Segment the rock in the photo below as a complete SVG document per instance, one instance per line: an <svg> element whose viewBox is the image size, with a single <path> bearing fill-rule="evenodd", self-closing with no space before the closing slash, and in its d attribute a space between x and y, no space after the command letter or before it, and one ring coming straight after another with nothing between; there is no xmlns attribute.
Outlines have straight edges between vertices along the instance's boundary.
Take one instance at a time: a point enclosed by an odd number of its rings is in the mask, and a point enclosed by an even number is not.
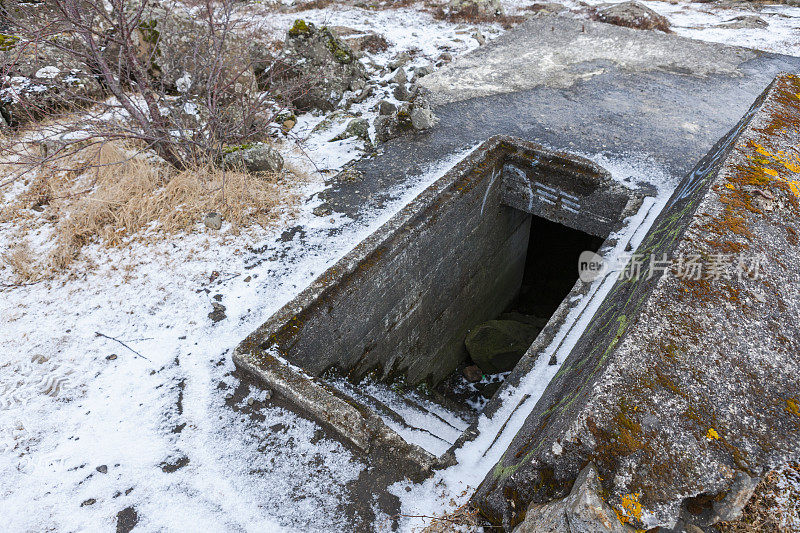
<svg viewBox="0 0 800 533"><path fill-rule="evenodd" d="M332 209L330 205L326 201L313 209L312 212L315 216L324 217L332 214Z"/></svg>
<svg viewBox="0 0 800 533"><path fill-rule="evenodd" d="M387 63L387 67L390 71L394 71L398 68L405 66L411 59L410 55L404 51L392 60Z"/></svg>
<svg viewBox="0 0 800 533"><path fill-rule="evenodd" d="M360 53L364 52L375 53L384 51L389 48L389 43L382 35L372 32L359 30L342 26L334 26L329 29L355 52Z"/></svg>
<svg viewBox="0 0 800 533"><path fill-rule="evenodd" d="M653 30L659 30L670 33L670 24L668 20L651 9L635 1L629 1L610 6L597 12L596 19L602 22L636 29Z"/></svg>
<svg viewBox="0 0 800 533"><path fill-rule="evenodd" d="M770 25L763 19L756 15L740 15L716 26L720 28L733 29L759 29L766 28Z"/></svg>
<svg viewBox="0 0 800 533"><path fill-rule="evenodd" d="M215 230L219 230L222 225L222 217L219 213L213 212L209 212L205 217L203 221L204 225L210 229Z"/></svg>
<svg viewBox="0 0 800 533"><path fill-rule="evenodd" d="M233 149L223 156L223 168L243 168L250 172L279 172L283 167L284 162L282 157L278 151L266 144L256 144L256 145Z"/></svg>
<svg viewBox="0 0 800 533"><path fill-rule="evenodd" d="M117 513L116 533L128 533L133 530L138 523L139 519L136 510L130 506L123 509Z"/></svg>
<svg viewBox="0 0 800 533"><path fill-rule="evenodd" d="M759 478L751 477L743 472L739 471L736 475L729 491L722 499L713 501L712 505L713 515L707 522L707 526L722 521L731 521L736 520L741 517L743 509L752 496L760 480Z"/></svg>
<svg viewBox="0 0 800 533"><path fill-rule="evenodd" d="M591 463L582 469L566 499L566 516L570 533L634 533L634 529L621 523L616 513L600 496L602 489L595 466Z"/></svg>
<svg viewBox="0 0 800 533"><path fill-rule="evenodd" d="M441 62L448 63L446 62L451 62L453 58L451 54L447 52L442 52L439 56L438 60Z"/></svg>
<svg viewBox="0 0 800 533"><path fill-rule="evenodd" d="M564 11L568 10L568 8L562 4L556 3L544 2L546 3L535 3L525 8L526 10L531 11L537 14L553 14L560 13Z"/></svg>
<svg viewBox="0 0 800 533"><path fill-rule="evenodd" d="M283 121L282 126L282 131L287 132L294 128L296 124L296 119L287 119Z"/></svg>
<svg viewBox="0 0 800 533"><path fill-rule="evenodd" d="M93 505L95 502L96 504L96 499L94 498L90 498L88 499L83 501L80 505L82 507Z"/></svg>
<svg viewBox="0 0 800 533"><path fill-rule="evenodd" d="M218 302L211 302L213 310L208 315L212 322L216 323L226 318L226 307Z"/></svg>
<svg viewBox="0 0 800 533"><path fill-rule="evenodd" d="M464 368L462 372L464 376L468 381L473 383L481 381L483 373L477 365L471 365Z"/></svg>
<svg viewBox="0 0 800 533"><path fill-rule="evenodd" d="M531 503L528 507L524 521L517 526L512 533L569 533L569 527L567 521L565 509L566 505L565 498L542 504Z"/></svg>
<svg viewBox="0 0 800 533"><path fill-rule="evenodd" d="M499 389L503 383L498 381L498 382L489 383L485 385L481 391L481 396L488 400L492 398L496 393Z"/></svg>
<svg viewBox="0 0 800 533"><path fill-rule="evenodd" d="M478 31L471 36L477 41L480 46L482 46L486 43L486 39L485 38L480 31Z"/></svg>
<svg viewBox="0 0 800 533"><path fill-rule="evenodd" d="M303 76L311 78L311 87L292 102L299 110L318 109L329 111L334 109L342 99L345 91L357 86L368 78L363 66L357 59L356 53L327 27L318 28L313 24L298 19L287 33L282 58L287 64L292 65L283 75L288 81Z"/></svg>
<svg viewBox="0 0 800 533"><path fill-rule="evenodd" d="M418 66L414 71L415 78L421 78L425 76L430 75L433 71L433 66L429 65Z"/></svg>
<svg viewBox="0 0 800 533"><path fill-rule="evenodd" d="M396 99L400 101L407 101L412 99L413 94L407 87L405 83L399 85L393 90L393 95Z"/></svg>
<svg viewBox="0 0 800 533"><path fill-rule="evenodd" d="M107 474L108 470L108 469L107 465L101 465L97 467L96 466L96 471L103 474Z"/></svg>
<svg viewBox="0 0 800 533"><path fill-rule="evenodd" d="M466 337L465 344L471 358L485 373L492 374L511 370L522 356L541 330L533 325L507 320L492 320L476 326Z"/></svg>
<svg viewBox="0 0 800 533"><path fill-rule="evenodd" d="M410 113L410 117L412 126L415 130L421 131L429 129L436 125L438 122L438 118L434 115L430 109L418 106L414 106Z"/></svg>
<svg viewBox="0 0 800 533"><path fill-rule="evenodd" d="M503 8L500 0L451 0L448 4L448 9L451 16L468 18L479 17L492 17L503 14Z"/></svg>
<svg viewBox="0 0 800 533"><path fill-rule="evenodd" d="M356 137L369 142L369 122L363 118L357 118L350 121L344 131L333 138L329 142L338 141L353 137Z"/></svg>
<svg viewBox="0 0 800 533"><path fill-rule="evenodd" d="M159 465L162 471L166 473L172 473L180 469L189 464L190 460L185 454L181 454L179 453L166 459Z"/></svg>
<svg viewBox="0 0 800 533"><path fill-rule="evenodd" d="M390 79L391 83L403 84L407 83L408 79L405 71L403 67L398 68L394 75Z"/></svg>
<svg viewBox="0 0 800 533"><path fill-rule="evenodd" d="M375 119L374 124L376 132L376 140L379 142L385 142L392 138L396 137L401 131L397 118L393 116L381 115Z"/></svg>
<svg viewBox="0 0 800 533"><path fill-rule="evenodd" d="M386 100L381 100L378 105L379 115L394 115L397 111L397 106L394 104Z"/></svg>

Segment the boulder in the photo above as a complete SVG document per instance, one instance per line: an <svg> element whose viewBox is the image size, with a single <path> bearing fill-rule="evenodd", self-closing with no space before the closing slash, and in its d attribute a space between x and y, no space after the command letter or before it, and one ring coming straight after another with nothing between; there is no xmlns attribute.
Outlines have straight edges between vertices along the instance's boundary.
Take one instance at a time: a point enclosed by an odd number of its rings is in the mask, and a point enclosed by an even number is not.
<svg viewBox="0 0 800 533"><path fill-rule="evenodd" d="M414 106L409 115L412 126L415 130L420 131L430 129L438 123L438 119L429 108L418 106Z"/></svg>
<svg viewBox="0 0 800 533"><path fill-rule="evenodd" d="M448 9L451 16L454 15L460 17L493 17L504 13L500 0L451 0L448 4Z"/></svg>
<svg viewBox="0 0 800 533"><path fill-rule="evenodd" d="M278 151L266 144L257 144L252 146L238 147L229 151L223 157L223 168L243 168L250 172L279 172L283 167L284 162L282 157Z"/></svg>
<svg viewBox="0 0 800 533"><path fill-rule="evenodd" d="M465 340L465 344L470 357L487 375L511 370L522 356L540 332L540 328L526 323L508 320L492 320L478 325L470 331Z"/></svg>
<svg viewBox="0 0 800 533"><path fill-rule="evenodd" d="M386 100L381 100L378 105L378 109L379 115L394 115L397 111L397 106L394 104Z"/></svg>
<svg viewBox="0 0 800 533"><path fill-rule="evenodd" d="M364 31L342 26L335 26L330 28L333 33L338 37L357 54L361 54L365 52L372 53L377 53L385 51L389 47L389 43L384 36L370 31Z"/></svg>
<svg viewBox="0 0 800 533"><path fill-rule="evenodd" d="M356 53L327 27L318 28L313 24L298 20L287 33L282 59L289 67L281 76L288 80L304 77L309 85L308 89L294 99L293 104L300 110L318 109L328 111L336 108L346 91L363 87L367 77L364 67L357 59Z"/></svg>
<svg viewBox="0 0 800 533"><path fill-rule="evenodd" d="M596 19L602 22L636 29L653 30L658 30L669 33L671 32L669 21L663 16L651 9L635 1L629 1L607 7L597 12Z"/></svg>
<svg viewBox="0 0 800 533"><path fill-rule="evenodd" d="M343 140L349 138L355 137L369 142L369 122L363 118L357 118L350 121L344 131L330 140L332 142Z"/></svg>
<svg viewBox="0 0 800 533"><path fill-rule="evenodd" d="M600 483L597 470L590 462L580 473L567 497L542 504L533 503L529 505L523 521L514 529L514 533L634 533L635 529L622 523L615 512L601 497L602 487Z"/></svg>
<svg viewBox="0 0 800 533"><path fill-rule="evenodd" d="M717 25L718 28L733 29L761 29L766 28L770 25L763 19L756 15L741 15Z"/></svg>

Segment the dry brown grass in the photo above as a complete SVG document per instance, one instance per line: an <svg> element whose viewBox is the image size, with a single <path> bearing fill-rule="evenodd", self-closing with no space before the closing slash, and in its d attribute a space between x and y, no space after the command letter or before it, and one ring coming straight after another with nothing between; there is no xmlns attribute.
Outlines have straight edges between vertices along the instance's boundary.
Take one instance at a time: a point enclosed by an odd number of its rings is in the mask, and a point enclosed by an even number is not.
<svg viewBox="0 0 800 533"><path fill-rule="evenodd" d="M223 171L210 164L196 170L179 172L141 157L130 157L131 152L113 144L105 144L72 166L85 171L53 171L43 169L26 184L24 192L7 205L0 206L0 222L13 221L22 231L19 248L3 254L3 265L11 269L20 283L39 277L34 273L55 273L65 270L86 245L91 243L119 247L134 242L152 242L195 230L208 231L201 223L208 212L218 212L227 224L222 232L233 234L255 226L268 227L294 210L298 200L296 183L303 178L294 173L253 175L239 172ZM31 262L24 258L31 253L24 246L24 234L45 226L52 228L55 243L48 257Z"/></svg>

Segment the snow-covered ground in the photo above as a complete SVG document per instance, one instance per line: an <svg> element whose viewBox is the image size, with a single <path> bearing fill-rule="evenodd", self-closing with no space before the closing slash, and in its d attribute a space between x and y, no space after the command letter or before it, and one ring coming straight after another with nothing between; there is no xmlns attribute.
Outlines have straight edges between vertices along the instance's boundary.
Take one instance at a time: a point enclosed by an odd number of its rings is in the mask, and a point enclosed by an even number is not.
<svg viewBox="0 0 800 533"><path fill-rule="evenodd" d="M418 176L397 194L398 200L358 222L339 216L318 217L312 213L324 184L320 175L303 187L305 201L296 217L272 229L245 232L233 240L207 233L199 223L196 232L173 241L122 248L89 247L74 268L80 274L0 291L0 514L3 531L114 531L119 511L132 507L138 518L137 531L341 531L350 528L341 502L348 499L348 486L366 466L339 443L321 437L318 426L266 400L263 390L249 389L233 373L230 350L266 318L465 154L453 154L452 158ZM377 11L354 8L330 8L276 15L254 3L250 17L264 31L283 32L295 18L380 32L393 46L373 59L379 67L400 51L417 50L416 63L430 62L444 50L455 56L479 46L471 36L473 26L440 22L412 7ZM752 10L715 8L712 4L650 2L645 4L668 17L679 35L798 55L800 51L800 8L769 6L759 12L770 28L754 30L715 29L716 24ZM496 457L477 458L486 445L480 441L462 451L460 464L408 492L402 484L395 486L404 514L439 514L463 503ZM321 170L334 171L361 153L360 141L327 142L345 126L343 121L326 131L310 133L323 117L302 116L295 133L307 138L304 151ZM664 200L677 180L642 162L604 160L601 154L588 154L610 169L617 179L633 181L642 174L661 186L657 203ZM544 367L526 383L528 393L538 391L555 367ZM0 225L0 250L7 250L15 238L13 222ZM227 318L214 324L208 316L212 301L225 305ZM372 106L383 93L351 109L370 116ZM487 38L500 34L499 26L482 26ZM424 521L406 519L404 529L417 528ZM376 516L375 528L384 527L386 517ZM528 3L515 1L509 11Z"/></svg>

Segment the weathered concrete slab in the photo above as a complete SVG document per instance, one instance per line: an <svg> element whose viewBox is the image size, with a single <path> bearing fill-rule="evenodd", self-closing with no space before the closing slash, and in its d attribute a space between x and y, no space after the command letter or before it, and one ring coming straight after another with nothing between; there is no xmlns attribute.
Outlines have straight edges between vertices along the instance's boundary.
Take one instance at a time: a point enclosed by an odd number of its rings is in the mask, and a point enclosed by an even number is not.
<svg viewBox="0 0 800 533"><path fill-rule="evenodd" d="M678 519L703 526L735 515L749 496L754 480L773 467L800 458L800 336L796 327L800 318L799 248L800 244L800 78L784 74L752 106L741 121L706 156L682 182L636 252L641 259L639 276L621 276L497 465L480 486L472 501L487 518L508 528L521 521L528 504L564 496L584 465L591 461L598 467L605 497L623 521L638 528L672 527ZM690 257L706 266L698 278L687 266ZM739 257L752 272L736 275Z"/></svg>
<svg viewBox="0 0 800 533"><path fill-rule="evenodd" d="M676 177L683 176L739 120L752 102L780 71L800 72L800 58L761 52L595 22L552 16L529 20L450 66L423 78L440 123L429 132L395 139L381 145L379 156L359 162L345 180L337 181L325 195L335 210L356 218L365 207L379 205L390 197L392 187L425 170L428 164L499 134L537 142L553 149L581 153L604 153L611 157L646 160ZM642 175L641 181L646 184L650 176Z"/></svg>

